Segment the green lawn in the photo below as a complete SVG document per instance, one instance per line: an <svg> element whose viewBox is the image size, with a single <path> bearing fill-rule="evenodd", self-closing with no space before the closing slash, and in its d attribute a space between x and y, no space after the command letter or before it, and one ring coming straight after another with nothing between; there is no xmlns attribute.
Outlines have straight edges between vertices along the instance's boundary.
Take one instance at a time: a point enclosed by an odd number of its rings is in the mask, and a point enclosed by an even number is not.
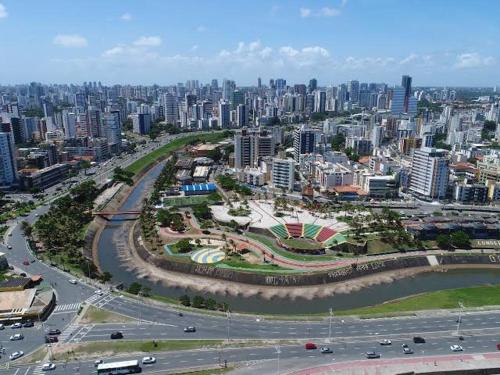
<svg viewBox="0 0 500 375"><path fill-rule="evenodd" d="M282 256L290 259L302 261L317 261L334 260L338 260L339 257L332 255L302 255L290 252L283 249L279 247L275 244L273 240L266 236L248 232L246 236L263 244L272 249L277 253Z"/></svg>
<svg viewBox="0 0 500 375"><path fill-rule="evenodd" d="M361 308L348 310L336 311L335 315L360 315L389 314L411 312L421 310L444 309L451 309L458 308L458 303L462 302L465 307L478 307L490 305L500 305L500 284L493 286L482 286L467 288L452 289L426 293L392 301L382 304Z"/></svg>
<svg viewBox="0 0 500 375"><path fill-rule="evenodd" d="M168 198L164 200L164 203L172 207L179 207L196 205L204 203L212 204L215 202L211 200L209 195L202 195L200 196L190 196L176 197Z"/></svg>
<svg viewBox="0 0 500 375"><path fill-rule="evenodd" d="M126 168L126 170L136 174L153 164L154 162L167 154L179 149L191 142L197 140L212 143L220 141L227 137L224 132L213 132L211 133L198 133L192 134L176 139L165 145L157 149L137 160Z"/></svg>

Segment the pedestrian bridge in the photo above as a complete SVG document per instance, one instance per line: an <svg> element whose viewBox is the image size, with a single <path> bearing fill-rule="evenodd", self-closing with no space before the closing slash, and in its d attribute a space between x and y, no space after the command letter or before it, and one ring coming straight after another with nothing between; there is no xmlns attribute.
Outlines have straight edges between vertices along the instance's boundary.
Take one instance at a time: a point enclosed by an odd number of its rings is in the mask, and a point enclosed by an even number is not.
<svg viewBox="0 0 500 375"><path fill-rule="evenodd" d="M91 213L95 216L99 216L105 219L106 220L137 220L141 213L141 211L137 210L129 210L117 211L105 210L103 211L94 211Z"/></svg>

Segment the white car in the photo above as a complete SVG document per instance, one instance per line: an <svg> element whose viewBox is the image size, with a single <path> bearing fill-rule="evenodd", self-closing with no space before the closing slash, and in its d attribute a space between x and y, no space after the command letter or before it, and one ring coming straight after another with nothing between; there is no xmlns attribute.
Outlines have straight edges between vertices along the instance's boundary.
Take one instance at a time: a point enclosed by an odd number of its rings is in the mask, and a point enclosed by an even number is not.
<svg viewBox="0 0 500 375"><path fill-rule="evenodd" d="M0 330L4 330L5 328L4 324L0 323Z"/></svg>
<svg viewBox="0 0 500 375"><path fill-rule="evenodd" d="M14 360L19 358L23 356L24 354L24 352L22 351L15 351L17 352L13 352L9 357L10 360Z"/></svg>
<svg viewBox="0 0 500 375"><path fill-rule="evenodd" d="M56 369L56 365L54 363L48 362L50 363L45 363L42 367L42 371L50 371Z"/></svg>
<svg viewBox="0 0 500 375"><path fill-rule="evenodd" d="M77 280L73 279L71 279L67 281L70 282L68 283L75 285L77 284Z"/></svg>
<svg viewBox="0 0 500 375"><path fill-rule="evenodd" d="M94 361L94 367L97 367L98 365L103 363L103 360L102 359L98 359Z"/></svg>
<svg viewBox="0 0 500 375"><path fill-rule="evenodd" d="M451 351L455 352L459 352L463 351L463 347L459 345L451 345L450 347Z"/></svg>
<svg viewBox="0 0 500 375"><path fill-rule="evenodd" d="M22 324L18 322L13 324L12 323L11 329L17 329L22 328Z"/></svg>
<svg viewBox="0 0 500 375"><path fill-rule="evenodd" d="M10 341L14 341L23 340L24 338L23 334L19 334L21 333L10 336Z"/></svg>
<svg viewBox="0 0 500 375"><path fill-rule="evenodd" d="M378 342L380 343L378 344L383 345L391 345L392 343L392 341L388 339L384 339Z"/></svg>
<svg viewBox="0 0 500 375"><path fill-rule="evenodd" d="M100 296L104 295L103 294L103 291L99 289L95 291L95 295L96 294Z"/></svg>
<svg viewBox="0 0 500 375"><path fill-rule="evenodd" d="M147 357L143 357L142 360L142 364L152 364L156 363L156 358L154 357L149 356Z"/></svg>

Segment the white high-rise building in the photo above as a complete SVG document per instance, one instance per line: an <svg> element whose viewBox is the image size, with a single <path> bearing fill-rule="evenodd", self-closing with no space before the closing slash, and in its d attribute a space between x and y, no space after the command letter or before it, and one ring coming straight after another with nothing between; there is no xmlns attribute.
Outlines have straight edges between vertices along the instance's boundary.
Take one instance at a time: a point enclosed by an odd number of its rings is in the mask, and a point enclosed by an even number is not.
<svg viewBox="0 0 500 375"><path fill-rule="evenodd" d="M170 93L165 93L167 94L163 94L162 101L163 109L164 107L165 120L167 124L177 125L179 117L179 112L177 98Z"/></svg>
<svg viewBox="0 0 500 375"><path fill-rule="evenodd" d="M267 133L267 131L258 129L244 129L237 131L234 137L234 142L235 168L242 169L246 167L257 167L260 159L265 157L274 156L275 148L275 144L273 136Z"/></svg>
<svg viewBox="0 0 500 375"><path fill-rule="evenodd" d="M295 178L295 161L291 159L285 159L273 158L272 164L271 177L271 183L274 188L284 189L288 191L292 191L294 186Z"/></svg>
<svg viewBox="0 0 500 375"><path fill-rule="evenodd" d="M449 161L446 150L424 147L414 151L412 163L410 184L409 191L418 196L422 196L433 199L442 199L446 197L449 175Z"/></svg>
<svg viewBox="0 0 500 375"><path fill-rule="evenodd" d="M384 129L382 126L378 125L377 125L373 127L371 134L371 140L373 148L377 148L381 146L380 145L383 139L384 133Z"/></svg>
<svg viewBox="0 0 500 375"><path fill-rule="evenodd" d="M112 111L104 114L104 124L106 132L106 136L108 143L114 145L121 146L121 130L120 111Z"/></svg>
<svg viewBox="0 0 500 375"><path fill-rule="evenodd" d="M72 139L76 137L76 114L68 111L69 110L63 110L62 113L62 117L64 133L64 138L67 139Z"/></svg>

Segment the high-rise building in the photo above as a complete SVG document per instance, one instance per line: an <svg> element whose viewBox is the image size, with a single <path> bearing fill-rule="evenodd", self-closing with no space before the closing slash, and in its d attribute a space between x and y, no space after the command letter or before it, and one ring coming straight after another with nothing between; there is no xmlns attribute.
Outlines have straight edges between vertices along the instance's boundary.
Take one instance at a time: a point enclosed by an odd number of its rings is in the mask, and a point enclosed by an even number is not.
<svg viewBox="0 0 500 375"><path fill-rule="evenodd" d="M237 131L234 138L235 156L235 167L239 169L247 167L257 167L260 159L264 157L274 156L275 144L273 136L268 134L267 131L259 129L242 129Z"/></svg>
<svg viewBox="0 0 500 375"><path fill-rule="evenodd" d="M224 129L230 127L230 105L228 102L222 101L219 104L219 126Z"/></svg>
<svg viewBox="0 0 500 375"><path fill-rule="evenodd" d="M309 81L308 90L309 94L310 93L314 92L317 88L317 79L314 78Z"/></svg>
<svg viewBox="0 0 500 375"><path fill-rule="evenodd" d="M411 77L407 75L403 75L402 77L402 81L401 85L404 89L404 113L409 113L409 101L411 96L412 90L412 79Z"/></svg>
<svg viewBox="0 0 500 375"><path fill-rule="evenodd" d="M349 100L353 103L358 103L359 99L359 94L360 88L359 81L355 80L352 80L348 82L348 86Z"/></svg>
<svg viewBox="0 0 500 375"><path fill-rule="evenodd" d="M285 159L273 158L272 161L271 179L271 183L274 188L278 188L283 189L288 191L292 191L294 186L295 168L295 161L291 159Z"/></svg>
<svg viewBox="0 0 500 375"><path fill-rule="evenodd" d="M62 112L62 116L64 133L64 138L67 139L72 139L76 138L76 114L67 110L63 110Z"/></svg>
<svg viewBox="0 0 500 375"><path fill-rule="evenodd" d="M87 128L88 126L87 134L88 134L92 137L100 137L104 136L103 134L101 120L101 111L98 109L94 107L89 107L87 114Z"/></svg>
<svg viewBox="0 0 500 375"><path fill-rule="evenodd" d="M142 135L147 134L150 132L151 126L151 115L149 114L134 114L133 116L132 114L133 130L134 132Z"/></svg>
<svg viewBox="0 0 500 375"><path fill-rule="evenodd" d="M300 159L300 155L313 153L315 149L315 132L304 125L294 131L294 158L297 163Z"/></svg>
<svg viewBox="0 0 500 375"><path fill-rule="evenodd" d="M245 104L239 104L236 109L236 122L238 127L240 128L244 127L248 125L248 113L247 108Z"/></svg>
<svg viewBox="0 0 500 375"><path fill-rule="evenodd" d="M2 124L2 128L0 130L0 186L10 186L16 182L18 178L17 173L17 168L15 154L15 149L13 136L9 124Z"/></svg>
<svg viewBox="0 0 500 375"><path fill-rule="evenodd" d="M392 93L392 97L390 109L393 116L399 116L405 113L406 113L405 108L405 88L401 86L397 86L393 88Z"/></svg>
<svg viewBox="0 0 500 375"><path fill-rule="evenodd" d="M165 120L167 124L177 125L178 120L179 116L178 104L177 99L173 94L169 93L165 93L162 98L165 116Z"/></svg>
<svg viewBox="0 0 500 375"><path fill-rule="evenodd" d="M448 185L449 171L449 162L446 150L423 147L423 148L414 150L412 162L410 185L409 189L413 194L433 199L442 199L446 197Z"/></svg>
<svg viewBox="0 0 500 375"><path fill-rule="evenodd" d="M121 120L119 111L115 110L115 111L108 112L104 114L104 125L106 132L106 137L108 141L108 144L112 145L116 145L117 147L121 147Z"/></svg>
<svg viewBox="0 0 500 375"><path fill-rule="evenodd" d="M314 112L322 113L326 111L326 92L324 91L316 91L315 93L314 106Z"/></svg>
<svg viewBox="0 0 500 375"><path fill-rule="evenodd" d="M245 104L245 99L244 92L239 90L236 90L232 92L231 99L231 108L232 110L236 110L239 105L244 104Z"/></svg>

